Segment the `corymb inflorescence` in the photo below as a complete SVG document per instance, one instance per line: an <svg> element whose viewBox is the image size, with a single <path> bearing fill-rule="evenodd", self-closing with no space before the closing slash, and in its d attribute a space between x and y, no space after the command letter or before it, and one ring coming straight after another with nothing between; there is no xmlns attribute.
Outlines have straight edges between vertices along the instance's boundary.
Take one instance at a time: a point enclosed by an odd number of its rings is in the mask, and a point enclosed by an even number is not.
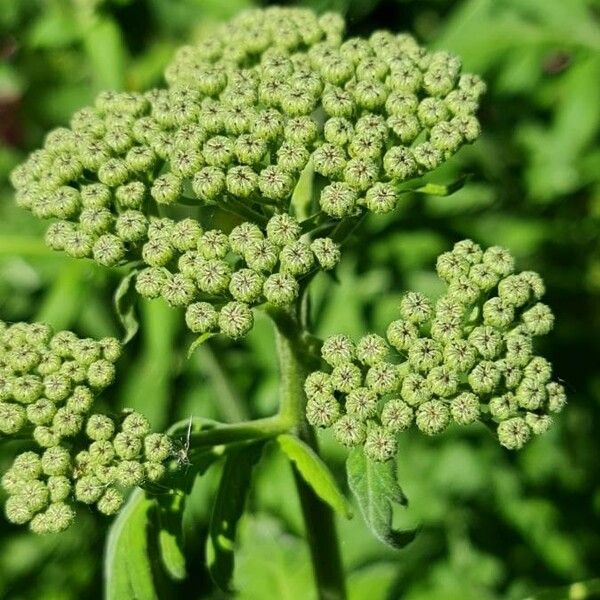
<svg viewBox="0 0 600 600"><path fill-rule="evenodd" d="M335 335L324 341L321 354L328 369L311 373L304 382L308 401L306 411L309 422L315 426L332 428L337 440L347 446L364 445L364 452L373 460L386 461L395 455L397 434L415 425L424 434L433 435L443 432L451 422L466 425L479 421L492 425L496 430L499 442L508 449L519 449L534 435L543 434L551 424L553 414L561 411L567 401L563 385L552 380L552 367L547 360L534 354L534 338L546 334L552 329L554 318L548 306L540 302L545 290L543 281L537 273L529 271L516 273L512 256L504 248L492 247L484 251L469 239L456 244L453 250L437 257L437 274L447 285L446 293L435 302L420 293L410 292L403 297L399 308L400 318L389 324L385 338L375 334L367 334L356 344L345 335Z"/></svg>
<svg viewBox="0 0 600 600"><path fill-rule="evenodd" d="M40 218L52 220L46 235L47 245L77 258L90 258L107 267L140 260L147 266L138 274L137 290L146 297L162 297L171 305L188 307L187 323L194 332L220 331L237 339L253 327L250 306L266 301L283 307L297 299L298 280L314 269L332 269L340 255L335 242L323 236L339 220L365 211L388 212L397 205L402 183L432 170L480 133L475 113L485 86L477 76L462 73L460 59L443 51L428 53L409 35L378 31L366 39L344 37L344 21L336 14L317 15L305 9L270 8L243 13L195 45L182 47L166 70L167 88L142 92L102 92L93 104L74 113L69 125L49 132L43 146L12 172L17 203ZM291 199L304 173L312 183L313 192L300 216ZM199 208L209 206L237 219L217 229L201 220Z"/></svg>
<svg viewBox="0 0 600 600"><path fill-rule="evenodd" d="M79 338L69 331L54 332L45 324L5 323L0 321L0 437L28 435L37 449L20 453L0 481L8 496L5 508L7 519L16 524L27 524L35 533L52 533L64 530L74 521L74 501L95 505L100 512L109 515L116 513L124 502L124 491L131 486L157 482L165 473L164 463L172 456L171 439L164 434L151 433L148 421L139 413L129 412L118 419L93 412L96 397L113 382L115 375L114 364L121 355L121 345L115 338L105 338L99 341Z"/></svg>

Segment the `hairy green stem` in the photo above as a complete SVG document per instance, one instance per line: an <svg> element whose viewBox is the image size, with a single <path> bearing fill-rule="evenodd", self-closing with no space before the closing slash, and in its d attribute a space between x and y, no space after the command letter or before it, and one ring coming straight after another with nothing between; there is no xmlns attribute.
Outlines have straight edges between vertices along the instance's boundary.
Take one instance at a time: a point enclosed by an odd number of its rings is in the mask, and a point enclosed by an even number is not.
<svg viewBox="0 0 600 600"><path fill-rule="evenodd" d="M319 600L346 600L346 590L344 574L333 512L329 506L320 499L306 482L296 468L292 465L305 525L307 542L309 547ZM276 320L277 344L280 365L281 389L280 413L295 419L297 436L318 453L317 441L313 430L306 421L304 414L305 398L303 388L303 382L312 356L301 342L303 338L298 327L294 327L291 318L285 319L280 315Z"/></svg>

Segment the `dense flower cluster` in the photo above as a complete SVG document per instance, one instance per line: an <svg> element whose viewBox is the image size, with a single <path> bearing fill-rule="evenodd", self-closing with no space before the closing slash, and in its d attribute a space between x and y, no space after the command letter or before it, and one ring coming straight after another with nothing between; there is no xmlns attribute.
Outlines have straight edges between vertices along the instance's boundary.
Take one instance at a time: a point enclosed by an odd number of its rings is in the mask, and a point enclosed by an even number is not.
<svg viewBox="0 0 600 600"><path fill-rule="evenodd" d="M513 257L504 248L492 247L484 251L470 240L463 240L437 259L437 274L447 285L447 292L435 303L420 293L408 292L400 304L400 318L388 326L385 339L377 334L366 335L355 345L345 334L327 338L322 348L322 355L330 370L312 372L305 381L307 419L315 426L332 427L336 439L347 446L363 445L367 455L380 462L391 458L396 452L396 435L414 425L428 435L440 433L453 421L461 425L482 421L495 425L500 444L510 449L520 449L532 435L544 433L551 424L551 413L559 413L567 401L562 385L552 381L551 363L533 353L533 337L548 334L555 320L548 306L540 302L545 290L543 282L537 273L527 271L515 274Z"/></svg>
<svg viewBox="0 0 600 600"><path fill-rule="evenodd" d="M115 373L114 363L121 355L121 345L115 338L106 338L99 341L78 338L75 334L65 331L54 333L47 325L19 323L8 325L0 321L0 433L4 436L29 433L40 451L26 451L17 456L12 465L2 478L2 486L9 495L5 508L7 519L16 524L28 523L35 533L50 533L64 530L72 523L75 515L73 501L96 505L103 514L115 514L123 503L123 488L158 481L165 472L164 462L172 455L170 438L163 434L152 434L147 419L134 412L127 413L118 423L110 417L94 413L93 406L97 395L113 381Z"/></svg>
<svg viewBox="0 0 600 600"><path fill-rule="evenodd" d="M188 219L176 223L167 218L150 220L145 235L147 240L141 248L143 260L148 266L137 275L136 288L141 295L151 298L161 296L170 306L186 306L186 323L192 332L200 334L217 331L235 339L243 336L253 327L253 315L250 307L266 301L276 306L287 306L295 301L299 293L299 279L317 268L332 269L341 257L338 246L329 238L318 238L312 241L301 237L301 227L297 221L285 213L272 216L264 229L248 221L237 226L227 235L218 230L203 231L196 221Z"/></svg>

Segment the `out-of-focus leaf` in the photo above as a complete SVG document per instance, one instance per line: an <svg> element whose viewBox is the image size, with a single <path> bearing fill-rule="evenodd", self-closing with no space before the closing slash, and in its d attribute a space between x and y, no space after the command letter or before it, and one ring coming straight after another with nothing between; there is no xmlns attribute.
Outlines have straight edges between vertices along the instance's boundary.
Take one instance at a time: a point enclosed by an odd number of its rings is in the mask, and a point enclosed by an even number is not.
<svg viewBox="0 0 600 600"><path fill-rule="evenodd" d="M407 500L398 483L395 471L395 464L392 460L380 464L367 458L362 448L354 448L350 453L347 462L347 469L349 485L358 502L365 521L373 533L379 540L392 547L398 549L402 548L412 541L416 534L416 530L394 530L392 526L393 504L407 505Z"/></svg>
<svg viewBox="0 0 600 600"><path fill-rule="evenodd" d="M184 580L187 574L185 556L183 549L183 540L182 521L185 504L185 495L178 492L168 495L158 496L158 543L161 559L167 573L175 580Z"/></svg>
<svg viewBox="0 0 600 600"><path fill-rule="evenodd" d="M313 182L315 173L312 160L309 160L301 173L291 198L291 206L297 219L301 221L306 219L310 216L313 197Z"/></svg>
<svg viewBox="0 0 600 600"><path fill-rule="evenodd" d="M302 477L320 498L326 502L336 511L348 518L352 516L351 508L347 500L339 489L331 472L318 455L306 444L297 437L287 434L278 436L277 441L281 449L294 464Z"/></svg>
<svg viewBox="0 0 600 600"><path fill-rule="evenodd" d="M191 344L187 352L187 358L189 359L197 348L203 344L207 341L212 337L217 334L213 332L207 332L197 337L195 341Z"/></svg>
<svg viewBox="0 0 600 600"><path fill-rule="evenodd" d="M138 270L134 269L123 278L115 292L114 298L114 302L116 313L124 329L124 334L121 341L126 344L135 336L139 328L139 322L135 311L137 296L134 286L136 277Z"/></svg>
<svg viewBox="0 0 600 600"><path fill-rule="evenodd" d="M251 482L253 468L260 458L264 444L265 443L261 441L230 450L226 459L217 496L215 500L210 526L209 536L207 540L207 562L210 574L214 581L220 589L226 592L230 591L234 567L234 552L237 524L243 513Z"/></svg>

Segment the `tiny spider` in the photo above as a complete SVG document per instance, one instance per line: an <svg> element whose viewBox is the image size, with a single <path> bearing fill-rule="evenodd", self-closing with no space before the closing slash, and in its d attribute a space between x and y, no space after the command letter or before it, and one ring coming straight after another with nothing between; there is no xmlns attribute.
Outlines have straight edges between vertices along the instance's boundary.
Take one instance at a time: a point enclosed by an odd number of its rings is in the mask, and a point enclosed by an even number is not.
<svg viewBox="0 0 600 600"><path fill-rule="evenodd" d="M189 458L189 454L190 442L192 426L192 417L190 416L187 429L187 432L184 440L176 440L179 447L174 450L173 455L177 462L178 467L181 468L185 467L186 471L191 465Z"/></svg>

